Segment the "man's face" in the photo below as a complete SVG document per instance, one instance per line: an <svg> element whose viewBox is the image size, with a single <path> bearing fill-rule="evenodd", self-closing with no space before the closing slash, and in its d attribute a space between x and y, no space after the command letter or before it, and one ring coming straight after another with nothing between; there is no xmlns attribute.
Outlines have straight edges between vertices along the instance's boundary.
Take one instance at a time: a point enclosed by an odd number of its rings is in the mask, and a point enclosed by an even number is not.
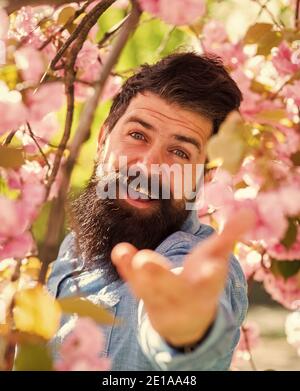
<svg viewBox="0 0 300 391"><path fill-rule="evenodd" d="M87 187L71 205L71 225L76 234L78 246L87 264L107 269L108 279L113 280L119 277L115 268L110 260L110 255L114 246L121 242L129 242L139 249L154 249L169 235L179 230L189 213L186 207L185 186L184 180L186 175L192 176L189 191L196 185L196 176L182 169L187 165L195 171L198 164L205 163L205 146L212 129L212 123L208 119L169 103L152 93L138 94L131 102L125 113L106 137L104 142L99 142L98 155L94 173ZM130 175L124 174L123 162L125 157L127 165L126 169L142 168L136 173L147 180L148 187L145 192L144 186L133 186L133 180ZM99 190L107 187L112 182L117 183L118 191L115 198L111 197L103 198ZM165 170L159 173L159 166L172 167L181 168L174 175L171 170L164 177ZM159 188L153 192L151 180L154 176L158 179ZM124 182L126 189L121 198L119 191L124 189ZM179 186L176 180L181 176ZM167 193L162 192L169 186ZM184 191L178 193L178 188Z"/></svg>
<svg viewBox="0 0 300 391"><path fill-rule="evenodd" d="M158 172L157 167L167 167L171 170L161 170L162 176L162 185L170 187L170 194L174 196L175 188L179 191L173 204L180 203L185 200L185 196L194 190L196 185L198 169L205 161L205 147L208 139L212 132L212 121L198 114L184 109L175 104L171 104L151 93L137 95L130 103L125 113L108 135L104 142L99 142L99 161L105 163L108 168L119 170L121 157L126 158L127 166L141 169L145 176L150 177ZM127 194L124 201L133 207L143 210L151 209L155 204L155 200L138 199Z"/></svg>

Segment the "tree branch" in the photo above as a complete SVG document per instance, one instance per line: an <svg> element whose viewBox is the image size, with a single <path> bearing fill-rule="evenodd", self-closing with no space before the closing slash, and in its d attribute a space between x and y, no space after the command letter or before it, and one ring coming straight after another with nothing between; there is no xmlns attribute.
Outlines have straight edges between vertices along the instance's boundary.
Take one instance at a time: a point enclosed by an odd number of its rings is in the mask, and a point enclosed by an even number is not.
<svg viewBox="0 0 300 391"><path fill-rule="evenodd" d="M74 84L76 77L75 63L78 55L92 27L96 24L98 19L116 0L103 0L92 9L83 19L78 27L71 36L76 36L70 43L76 38L77 38L73 46L71 47L69 57L65 67L65 87L67 99L67 112L64 132L57 152L55 158L52 171L50 175L49 180L46 186L46 200L50 192L51 187L54 182L59 169L62 158L68 141L70 137L73 120L74 108ZM53 68L60 57L57 54L51 64ZM61 55L65 52L61 52Z"/></svg>
<svg viewBox="0 0 300 391"><path fill-rule="evenodd" d="M297 0L295 8L295 28L298 29L296 28L300 27L299 23L300 15L300 0Z"/></svg>
<svg viewBox="0 0 300 391"><path fill-rule="evenodd" d="M57 247L61 231L64 221L64 208L72 172L83 143L90 137L90 131L99 100L106 82L124 47L128 39L137 26L141 12L135 0L132 0L133 7L130 15L123 26L113 46L109 56L102 69L99 81L96 86L93 95L86 103L82 113L81 118L72 143L69 156L65 164L62 168L62 180L58 196L53 202L48 222L48 229L45 238L45 242L41 254L41 258L43 262L39 278L40 283L44 283L49 263L54 260L57 252Z"/></svg>

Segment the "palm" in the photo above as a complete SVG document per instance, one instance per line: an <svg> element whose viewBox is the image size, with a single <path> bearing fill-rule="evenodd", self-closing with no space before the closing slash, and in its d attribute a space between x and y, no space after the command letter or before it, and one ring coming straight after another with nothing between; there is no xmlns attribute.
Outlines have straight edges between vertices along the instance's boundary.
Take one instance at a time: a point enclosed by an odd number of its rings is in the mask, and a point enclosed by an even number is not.
<svg viewBox="0 0 300 391"><path fill-rule="evenodd" d="M221 235L216 234L195 247L185 258L182 268L178 274L171 271L171 265L168 259L154 251L148 250L139 251L133 246L127 243L120 243L113 249L112 260L121 275L129 284L134 294L143 301L152 325L160 335L174 345L181 345L193 342L200 339L213 321L221 292L224 288L227 276L229 254L232 250L235 241L252 226L253 216L244 211L236 215L226 226Z"/></svg>

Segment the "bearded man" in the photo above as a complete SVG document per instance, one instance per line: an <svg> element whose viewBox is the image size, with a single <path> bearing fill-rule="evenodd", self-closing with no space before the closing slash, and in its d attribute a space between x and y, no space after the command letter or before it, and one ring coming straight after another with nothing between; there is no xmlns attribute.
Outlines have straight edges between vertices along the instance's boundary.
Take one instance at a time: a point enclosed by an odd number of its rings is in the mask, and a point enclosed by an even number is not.
<svg viewBox="0 0 300 391"><path fill-rule="evenodd" d="M197 175L197 168L202 167L206 160L206 146L210 137L218 132L220 125L231 111L238 109L242 98L240 90L217 57L186 52L170 55L154 65L145 65L125 83L121 91L115 98L109 114L100 132L94 171L88 185L76 199L71 202L70 211L71 231L64 240L48 281L48 287L54 296L60 298L80 294L95 303L107 307L114 317L123 320L103 327L105 342L101 355L110 357L113 370L228 370L240 335L240 328L247 310L247 291L245 278L238 262L230 253L235 242L251 226L251 217L244 211L232 217L220 235L215 234L212 228L200 222L196 212L203 175ZM53 347L57 349L74 326L75 316L65 316L58 332L53 341ZM174 166L177 170L167 174L162 175ZM157 179L155 187L153 178Z"/></svg>

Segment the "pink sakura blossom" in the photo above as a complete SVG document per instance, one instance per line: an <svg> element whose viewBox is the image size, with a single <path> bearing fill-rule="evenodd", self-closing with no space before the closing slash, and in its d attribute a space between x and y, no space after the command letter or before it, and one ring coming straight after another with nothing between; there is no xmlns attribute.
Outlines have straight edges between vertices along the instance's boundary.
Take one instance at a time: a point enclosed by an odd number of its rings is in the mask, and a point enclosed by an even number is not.
<svg viewBox="0 0 300 391"><path fill-rule="evenodd" d="M44 41L45 38L40 27L38 25L39 21L40 21L47 16L51 15L53 9L48 6L38 7L34 7L26 6L28 7L23 7L16 13L16 17L12 24L12 27L9 33L9 37L19 40L26 38L26 41L35 48L38 49Z"/></svg>
<svg viewBox="0 0 300 391"><path fill-rule="evenodd" d="M0 135L12 129L16 129L20 126L26 121L27 111L25 106L22 101L22 97L19 92L14 90L10 91L4 82L0 81Z"/></svg>
<svg viewBox="0 0 300 391"><path fill-rule="evenodd" d="M276 276L270 271L264 269L260 269L255 275L255 280L263 282L265 290L268 292L273 299L281 304L285 307L289 309L294 309L295 302L299 300L300 294L300 279L299 272L295 275L289 278L285 279L280 276Z"/></svg>
<svg viewBox="0 0 300 391"><path fill-rule="evenodd" d="M205 14L206 8L205 4L203 0L172 0L171 4L169 0L139 0L142 9L147 12L151 13L157 17L161 18L163 20L167 23L177 25L186 25L191 24L201 17Z"/></svg>
<svg viewBox="0 0 300 391"><path fill-rule="evenodd" d="M143 10L156 16L158 16L158 15L160 11L160 0L139 0L140 5Z"/></svg>
<svg viewBox="0 0 300 391"><path fill-rule="evenodd" d="M85 69L87 67L93 66L98 60L99 54L99 50L96 44L93 44L90 40L86 40L84 43L82 48L78 55L76 62L76 66L79 68Z"/></svg>
<svg viewBox="0 0 300 391"><path fill-rule="evenodd" d="M261 99L260 95L251 91L251 81L243 71L239 68L231 72L231 76L236 82L241 90L243 94L243 100L240 107L240 111L243 116L247 119L251 120L252 116L256 114L260 109L259 103Z"/></svg>
<svg viewBox="0 0 300 391"><path fill-rule="evenodd" d="M270 111L277 108L281 108L281 103L277 100L271 101L267 100L263 100L261 95L252 91L251 88L251 84L252 80L239 68L238 68L231 72L231 77L235 80L241 90L243 95L243 99L240 107L240 111L243 117L247 120L251 121L256 118L257 115L262 111L266 110ZM277 125L276 121L270 121L264 120L265 123L269 123L272 125Z"/></svg>
<svg viewBox="0 0 300 391"><path fill-rule="evenodd" d="M44 174L41 165L36 161L32 161L26 163L17 170L6 170L6 181L13 189L21 191L19 197L15 200L10 200L6 198L2 199L3 207L1 211L4 215L3 219L7 222L1 226L0 231L3 235L10 236L17 235L22 232L32 223L38 212L38 209L43 202L45 194L44 179ZM7 213L7 219L4 218ZM5 232L1 231L5 228Z"/></svg>
<svg viewBox="0 0 300 391"><path fill-rule="evenodd" d="M45 85L41 85L36 91L28 91L27 95L27 99L29 110L29 122L34 121L38 121L42 120L44 116L51 112L57 111L62 107L64 100L64 94L63 87L62 83L55 82L53 83L49 83Z"/></svg>
<svg viewBox="0 0 300 391"><path fill-rule="evenodd" d="M272 58L272 62L278 73L282 76L289 76L296 72L300 69L300 63L298 64L294 63L293 60L293 52L286 41L282 41L280 45L274 50L274 54Z"/></svg>
<svg viewBox="0 0 300 391"><path fill-rule="evenodd" d="M104 341L104 337L100 329L92 319L88 318L79 318L76 323L74 330L67 336L60 349L61 358L55 365L56 369L60 371L86 371L90 370L95 371L105 371L110 369L110 360L99 356L103 348Z"/></svg>
<svg viewBox="0 0 300 391"><path fill-rule="evenodd" d="M223 44L228 38L228 36L224 26L221 22L214 20L213 20L205 24L205 25L202 31L203 37L203 38L202 42L206 50L210 50L213 51L215 45L219 44Z"/></svg>
<svg viewBox="0 0 300 391"><path fill-rule="evenodd" d="M111 99L118 93L120 89L122 84L122 80L120 77L116 76L110 76L106 82L102 93L101 100L103 103L107 100ZM75 83L75 95L77 100L81 101L85 100L93 94L93 87L91 86L85 85L82 83ZM97 72L97 76L101 75L100 74L100 70ZM89 78L91 75L90 73ZM100 69L100 65L99 68Z"/></svg>
<svg viewBox="0 0 300 391"><path fill-rule="evenodd" d="M40 81L41 77L45 71L45 64L41 52L35 49L31 46L26 46L21 48L15 52L16 65L21 72L23 79L27 82L31 84L36 84Z"/></svg>
<svg viewBox="0 0 300 391"><path fill-rule="evenodd" d="M299 229L295 243L293 243L291 247L287 248L283 245L280 243L275 244L271 247L267 247L267 251L270 256L276 260L293 261L297 259L300 259L300 229Z"/></svg>
<svg viewBox="0 0 300 391"><path fill-rule="evenodd" d="M34 135L36 140L41 148L47 145L47 144L51 139L55 133L55 132L59 130L59 123L56 114L52 112L48 114L40 121L31 121L30 124L31 129ZM27 153L31 154L40 153L37 146L30 134L27 125L22 127L17 131L16 136L22 142L24 149Z"/></svg>
<svg viewBox="0 0 300 391"><path fill-rule="evenodd" d="M224 63L228 66L234 69L243 64L248 57L246 55L243 50L243 46L240 42L234 43L230 42L226 31L224 26L221 22L217 21L211 21L205 25L202 32L203 36L202 42L205 52L211 52L221 57ZM248 88L251 86L247 86L247 90Z"/></svg>
<svg viewBox="0 0 300 391"><path fill-rule="evenodd" d="M2 40L6 39L7 34L9 27L9 18L7 14L4 9L0 8L0 39Z"/></svg>
<svg viewBox="0 0 300 391"><path fill-rule="evenodd" d="M244 53L242 44L238 43L224 42L226 43L221 44L213 49L213 53L214 53L221 57L225 65L234 69L235 68L239 66L245 62L248 56Z"/></svg>
<svg viewBox="0 0 300 391"><path fill-rule="evenodd" d="M251 158L247 157L249 158L246 158L241 167L238 173L234 176L233 180L234 186L242 181L243 181L249 186L253 188L258 189L262 186L264 182L264 178L257 166L256 163L255 159L251 157Z"/></svg>
<svg viewBox="0 0 300 391"><path fill-rule="evenodd" d="M28 254L32 250L34 243L32 236L30 232L26 231L23 234L4 240L0 238L0 260L11 258L22 258Z"/></svg>
<svg viewBox="0 0 300 391"><path fill-rule="evenodd" d="M276 192L267 192L265 193L259 193L256 198L243 198L239 200L233 200L231 203L229 202L217 211L214 216L217 222L222 226L229 218L232 215L242 208L253 210L253 213L256 217L256 223L254 228L245 235L245 239L250 240L259 241L263 240L269 246L279 242L283 238L288 227L288 223L284 213L282 207L279 203L279 198Z"/></svg>
<svg viewBox="0 0 300 391"><path fill-rule="evenodd" d="M22 179L22 186L21 190L22 192L21 201L22 199L23 208L26 212L32 221L36 216L38 207L43 203L45 194L45 189L43 181L44 180L43 175L42 166L36 161L28 162L28 163L20 168L19 172Z"/></svg>
<svg viewBox="0 0 300 391"><path fill-rule="evenodd" d="M40 207L44 200L45 194L45 189L41 175L42 171L38 162L28 162L17 170L5 170L4 175L8 186L13 189L21 191L17 199L9 199L3 196L0 197L0 218L1 222L0 231L0 260L11 257L21 258L28 254L31 250L33 246L33 239L28 229L32 224L38 213Z"/></svg>
<svg viewBox="0 0 300 391"><path fill-rule="evenodd" d="M12 237L16 235L20 235L29 225L28 220L22 210L20 203L16 200L12 200L7 198L3 196L0 196L0 219L1 223L0 230L0 237L4 238L8 237Z"/></svg>
<svg viewBox="0 0 300 391"><path fill-rule="evenodd" d="M291 184L286 184L282 185L278 191L278 202L279 204L286 216L288 216L292 217L298 215L300 212L300 184L298 183L289 183Z"/></svg>
<svg viewBox="0 0 300 391"><path fill-rule="evenodd" d="M15 19L13 27L14 27L16 34L19 39L23 37L28 35L34 31L37 25L38 21L35 15L32 7L26 6L28 7L22 7L18 12L16 15L16 19Z"/></svg>
<svg viewBox="0 0 300 391"><path fill-rule="evenodd" d="M279 200L278 194L275 192L266 192L262 193L259 193L256 199L257 213L258 218L253 235L254 235L253 240L263 240L269 244L277 242L283 238L288 227L288 223L282 205L278 202Z"/></svg>
<svg viewBox="0 0 300 391"><path fill-rule="evenodd" d="M289 159L291 155L295 153L299 150L300 142L300 134L293 128L282 127L280 129L281 133L283 134L285 138L284 142L280 142L279 140L275 147L276 153L277 153L280 160L287 159Z"/></svg>
<svg viewBox="0 0 300 391"><path fill-rule="evenodd" d="M254 276L255 272L261 268L261 263L262 257L260 253L248 246L242 243L238 243L236 246L235 250L235 254L241 265L245 275L247 279L248 279L253 276Z"/></svg>
<svg viewBox="0 0 300 391"><path fill-rule="evenodd" d="M296 105L299 106L300 106L300 80L298 80L293 83L294 84L288 85L286 85L283 89L281 95L286 98L289 99L293 99Z"/></svg>
<svg viewBox="0 0 300 391"><path fill-rule="evenodd" d="M116 76L112 76L110 77L109 77L105 85L101 98L102 101L106 101L113 98L119 91L121 87L122 81L122 80L120 77Z"/></svg>
<svg viewBox="0 0 300 391"><path fill-rule="evenodd" d="M233 202L234 197L232 187L232 176L228 172L219 169L215 175L212 181L206 184L205 183L204 191L205 203L214 209L218 209L224 207L229 204Z"/></svg>

